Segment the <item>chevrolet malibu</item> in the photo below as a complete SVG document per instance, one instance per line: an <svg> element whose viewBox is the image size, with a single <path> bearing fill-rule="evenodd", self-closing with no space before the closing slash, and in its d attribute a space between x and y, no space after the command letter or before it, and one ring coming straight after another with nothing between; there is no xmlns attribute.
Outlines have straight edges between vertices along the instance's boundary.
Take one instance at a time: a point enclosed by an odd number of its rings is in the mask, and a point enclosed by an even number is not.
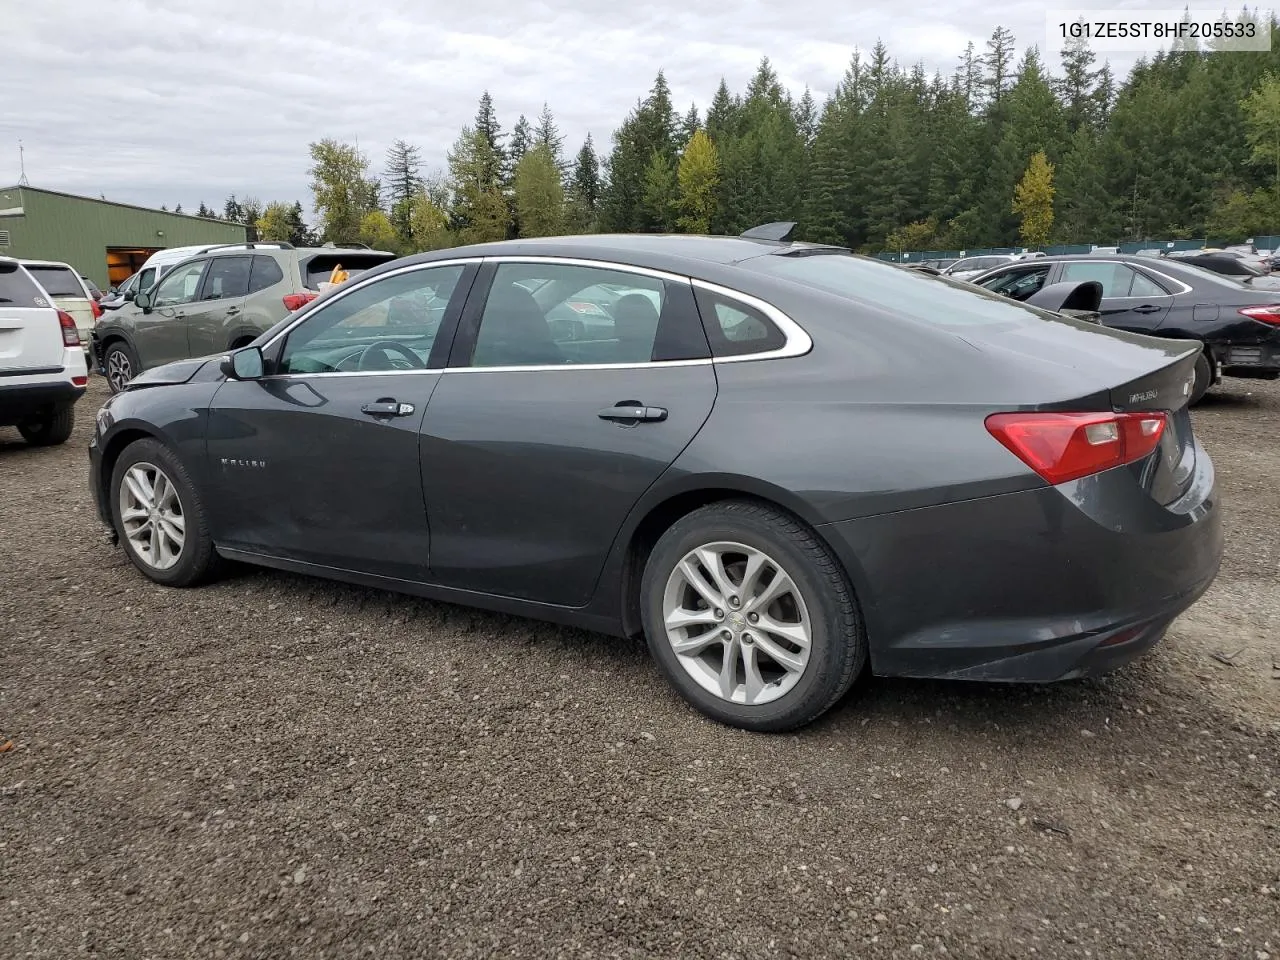
<svg viewBox="0 0 1280 960"><path fill-rule="evenodd" d="M763 732L799 728L828 711L864 669L887 676L1045 682L1102 674L1149 650L1216 577L1224 541L1212 462L1194 436L1187 402L1200 345L1108 330L958 283L790 238L790 225L768 225L738 237L589 236L489 243L397 259L332 290L231 354L169 364L137 377L102 407L89 451L97 511L142 575L174 588L199 584L231 560L631 636L643 634L663 675L694 708L723 723ZM585 290L626 290L590 325L548 323Z"/></svg>

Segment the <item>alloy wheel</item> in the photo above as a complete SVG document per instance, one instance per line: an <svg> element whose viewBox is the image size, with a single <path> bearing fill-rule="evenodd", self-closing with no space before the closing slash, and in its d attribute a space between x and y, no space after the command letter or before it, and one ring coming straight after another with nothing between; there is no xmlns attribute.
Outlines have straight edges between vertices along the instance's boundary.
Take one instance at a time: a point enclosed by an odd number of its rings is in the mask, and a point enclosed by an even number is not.
<svg viewBox="0 0 1280 960"><path fill-rule="evenodd" d="M140 462L129 467L122 480L119 492L119 511L124 535L138 558L153 569L164 570L174 566L180 558L185 541L185 515L177 490L169 477L159 468L151 463Z"/></svg>
<svg viewBox="0 0 1280 960"><path fill-rule="evenodd" d="M808 609L796 583L779 562L759 549L735 542L712 542L688 552L669 575L663 598L663 614L666 637L683 668L703 689L726 701L753 706L775 701L792 690L806 672L812 644L812 628Z"/></svg>
<svg viewBox="0 0 1280 960"><path fill-rule="evenodd" d="M129 356L122 349L115 349L108 353L106 360L107 376L112 387L117 391L123 389L133 375Z"/></svg>

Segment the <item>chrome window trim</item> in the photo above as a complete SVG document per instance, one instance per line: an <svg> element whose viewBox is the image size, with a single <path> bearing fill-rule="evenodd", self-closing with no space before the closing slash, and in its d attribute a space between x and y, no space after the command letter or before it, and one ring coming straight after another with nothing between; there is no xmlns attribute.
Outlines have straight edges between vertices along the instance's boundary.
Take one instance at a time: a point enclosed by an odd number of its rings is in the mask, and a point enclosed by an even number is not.
<svg viewBox="0 0 1280 960"><path fill-rule="evenodd" d="M1153 274L1179 289L1164 295L1177 296L1193 292L1193 288L1185 283L1158 270L1142 264L1141 266L1124 261L1098 258L1080 259L1082 260L1068 261L1060 261L1063 265L1065 274L1066 267L1072 263L1104 263L1124 266L1138 272L1143 272ZM1126 296L1122 297L1104 297L1108 300L1135 300L1148 299L1144 297Z"/></svg>
<svg viewBox="0 0 1280 960"><path fill-rule="evenodd" d="M784 337L784 345L773 350L723 357L713 358L713 362L717 364L800 357L811 351L813 345L811 337L798 323L777 307L759 298L714 283L694 278L693 285L731 301L735 300L762 313L781 330Z"/></svg>
<svg viewBox="0 0 1280 960"><path fill-rule="evenodd" d="M474 264L531 263L581 267L635 274L665 281L694 285L731 301L737 301L762 313L780 329L785 341L782 347L772 350L726 357L714 357L682 360L616 363L473 367L432 367L410 370L376 371L341 371L270 375L258 379L275 380L320 377L380 376L431 373L442 374L595 371L618 369L659 369L789 358L805 355L812 349L812 339L800 325L780 309L761 299L734 289L707 281L658 269L606 260L530 254L511 254L494 256L457 258L413 264L354 281L316 310L325 309L361 289L382 279L431 268ZM278 333L261 348L264 352L311 317L313 309Z"/></svg>
<svg viewBox="0 0 1280 960"><path fill-rule="evenodd" d="M447 266L465 265L482 262L482 257L468 257L411 264L370 277L363 276L340 289L322 305L309 311L273 337L261 347L264 352L282 338L286 337L295 329L318 311L326 309L355 292L382 279L422 270Z"/></svg>

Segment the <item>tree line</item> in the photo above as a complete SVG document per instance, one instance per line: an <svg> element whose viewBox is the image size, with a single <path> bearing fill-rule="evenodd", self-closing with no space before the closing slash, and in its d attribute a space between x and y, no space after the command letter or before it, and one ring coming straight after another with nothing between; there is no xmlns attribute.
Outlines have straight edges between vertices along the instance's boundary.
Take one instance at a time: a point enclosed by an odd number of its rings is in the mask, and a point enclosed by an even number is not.
<svg viewBox="0 0 1280 960"><path fill-rule="evenodd" d="M307 228L298 203L225 210L265 239L354 241L403 253L493 240L588 232L682 232L732 234L775 219L798 221L797 236L872 253L887 249L945 249L1210 236L1228 241L1280 231L1280 30L1271 19L1272 51L1216 53L1190 45L1139 60L1122 81L1080 40L1061 50L1062 70L1051 74L1034 46L1016 59L1014 35L998 27L980 51L970 42L950 76L898 63L881 42L866 56L855 52L841 81L820 106L807 88L798 97L783 87L768 57L763 59L744 91L731 93L723 79L705 109L678 110L662 71L613 133L608 151L599 151L591 136L571 155L547 104L532 122L523 115L505 132L489 92L447 153L447 169L424 175L419 147L399 139L390 147L380 174L356 146L329 138L310 144L312 198L318 221Z"/></svg>

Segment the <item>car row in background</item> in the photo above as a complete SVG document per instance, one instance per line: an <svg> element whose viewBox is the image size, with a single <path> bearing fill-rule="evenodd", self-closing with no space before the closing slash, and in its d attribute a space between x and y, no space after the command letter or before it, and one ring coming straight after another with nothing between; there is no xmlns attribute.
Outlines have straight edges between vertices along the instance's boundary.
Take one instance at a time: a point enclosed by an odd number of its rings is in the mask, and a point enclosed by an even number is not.
<svg viewBox="0 0 1280 960"><path fill-rule="evenodd" d="M970 282L1018 301L1026 301L1046 285L1093 280L1102 285L1101 321L1104 326L1170 339L1202 341L1204 348L1197 361L1191 402L1198 402L1207 390L1224 376L1270 380L1280 377L1280 292L1260 289L1176 258L1159 259L1134 255L1066 255L1009 263L975 276Z"/></svg>
<svg viewBox="0 0 1280 960"><path fill-rule="evenodd" d="M149 284L139 271L137 285L125 302L105 314L92 333L97 369L105 376L112 391L117 393L129 380L148 369L177 360L239 348L318 295L337 266L351 279L370 268L394 260L396 254L364 248L296 248L285 242L252 242L199 248L194 255L188 250L172 265L153 265L159 280Z"/></svg>
<svg viewBox="0 0 1280 960"><path fill-rule="evenodd" d="M83 347L75 318L60 302L70 298L57 296L44 285L47 281L56 291L66 279L40 261L33 270L14 258L0 257L0 427L15 426L26 441L36 447L63 443L70 437L74 423L74 405L86 391L88 371Z"/></svg>

